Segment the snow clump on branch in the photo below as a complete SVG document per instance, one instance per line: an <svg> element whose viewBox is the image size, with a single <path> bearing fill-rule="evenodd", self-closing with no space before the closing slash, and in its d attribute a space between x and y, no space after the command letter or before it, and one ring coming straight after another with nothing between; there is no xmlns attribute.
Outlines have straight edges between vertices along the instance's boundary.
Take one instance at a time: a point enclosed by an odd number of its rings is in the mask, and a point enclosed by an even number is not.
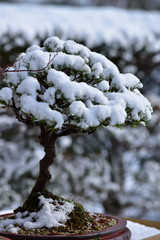
<svg viewBox="0 0 160 240"><path fill-rule="evenodd" d="M71 40L63 41L56 37L51 37L46 40L42 48L36 45L32 46L19 56L14 66L7 69L5 81L7 86L0 91L0 102L5 105L11 107L20 121L39 126L43 124L53 131L58 131L62 132L71 129L76 132L86 132L93 131L101 126L121 126L127 124L132 124L145 123L151 119L152 108L148 100L138 90L143 87L138 78L131 74L121 74L116 66L103 55L91 51L86 47Z"/></svg>

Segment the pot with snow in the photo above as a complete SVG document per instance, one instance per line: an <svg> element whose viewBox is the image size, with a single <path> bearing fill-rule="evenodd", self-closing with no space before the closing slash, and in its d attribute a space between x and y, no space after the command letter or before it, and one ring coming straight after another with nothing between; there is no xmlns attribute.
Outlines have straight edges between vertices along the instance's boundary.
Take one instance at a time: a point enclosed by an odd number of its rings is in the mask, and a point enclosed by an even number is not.
<svg viewBox="0 0 160 240"><path fill-rule="evenodd" d="M121 74L114 64L100 54L91 51L86 47L70 40L66 41L62 41L56 37L51 37L45 41L43 47L34 45L25 52L20 55L13 66L5 70L5 81L6 85L0 91L0 100L1 106L11 108L19 121L30 126L38 126L40 130L40 135L39 140L43 147L45 153L43 158L40 162L39 176L28 198L23 205L14 210L14 214L0 217L0 234L4 236L10 236L11 239L35 239L39 236L40 239L124 239L130 239L130 232L125 226L125 220L120 218L101 214L95 214L87 213L81 205L72 201L57 196L45 189L51 178L49 168L54 161L56 156L55 151L55 143L58 138L72 134L89 134L96 131L100 127L112 126L119 127L127 125L133 125L144 124L151 119L152 108L148 100L142 95L138 89L143 87L138 78L131 74Z"/></svg>

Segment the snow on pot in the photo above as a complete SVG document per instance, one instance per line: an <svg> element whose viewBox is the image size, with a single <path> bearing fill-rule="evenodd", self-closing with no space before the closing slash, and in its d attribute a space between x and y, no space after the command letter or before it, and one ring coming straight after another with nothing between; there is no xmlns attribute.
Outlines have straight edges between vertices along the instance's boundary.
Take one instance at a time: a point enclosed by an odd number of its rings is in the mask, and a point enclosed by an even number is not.
<svg viewBox="0 0 160 240"><path fill-rule="evenodd" d="M11 239L16 240L22 239L23 240L27 239L34 240L38 240L43 239L43 240L47 239L54 240L62 240L69 239L67 240L86 239L94 239L105 240L110 239L110 240L114 239L119 240L129 240L131 236L131 232L130 231L126 226L126 222L127 221L122 218L116 216L106 215L107 214L88 213L95 217L97 220L97 224L100 224L105 221L112 223L112 226L109 227L102 230L87 233L75 234L62 234L48 235L28 234L30 235L24 234L12 233L4 232L0 232L0 234ZM11 217L11 218L15 216L12 212L11 214L1 215L0 218Z"/></svg>
<svg viewBox="0 0 160 240"><path fill-rule="evenodd" d="M63 235L66 239L68 234L75 232L76 238L91 239L99 237L102 235L101 239L108 239L103 236L105 231L110 234L114 234L113 228L122 221L117 221L114 225L109 225L110 219L105 220L106 226L102 220L103 216L88 214L80 204L58 197L45 189L51 179L50 168L56 157L55 144L58 138L72 134L84 133L89 134L96 131L100 127L105 126L112 126L121 127L125 125L129 125L133 126L141 124L145 125L151 118L152 108L148 100L141 94L139 90L142 86L139 79L131 74L121 74L115 65L102 55L91 51L86 47L71 40L63 41L54 36L45 41L42 48L36 45L32 46L19 56L15 64L11 67L4 70L6 85L0 91L0 103L6 107L11 108L19 121L31 126L38 126L40 129L40 135L39 140L44 148L45 155L40 162L40 170L38 178L28 198L22 206L15 210L14 218L0 219L0 232L10 232L12 237L20 237L30 232L32 236L39 235L49 235L58 235ZM129 232L123 225L122 235L126 234L129 240ZM96 221L97 216L101 219ZM115 231L122 231L119 228Z"/></svg>

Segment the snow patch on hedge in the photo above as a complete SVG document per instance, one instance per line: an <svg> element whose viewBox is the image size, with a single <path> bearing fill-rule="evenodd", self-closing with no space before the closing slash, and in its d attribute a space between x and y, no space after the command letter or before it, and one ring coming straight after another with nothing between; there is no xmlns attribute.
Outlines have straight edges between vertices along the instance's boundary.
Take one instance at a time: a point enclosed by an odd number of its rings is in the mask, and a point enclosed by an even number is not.
<svg viewBox="0 0 160 240"><path fill-rule="evenodd" d="M1 31L0 35L1 37L8 32L11 36L15 36L18 34L22 34L23 38L19 37L15 40L18 46L23 46L25 40L31 43L37 43L37 33L42 40L46 37L46 33L50 36L57 35L64 40L69 39L73 39L79 41L84 41L88 47L95 47L104 43L111 46L114 46L113 53L119 45L125 48L125 49L130 47L134 44L137 50L142 48L147 43L148 51L157 51L160 49L159 40L157 42L157 37L160 32L159 26L160 18L159 12L153 11L149 12L147 11L131 10L121 9L110 7L101 7L97 8L91 7L84 8L76 7L70 7L47 5L46 6L25 4L1 4L0 11L0 27ZM58 51L63 47L63 42L55 40L55 46ZM72 54L74 50L74 44L72 49L70 43L65 45L66 50ZM11 49L12 45L8 44L4 48L8 51ZM75 50L78 55L79 51L76 46Z"/></svg>

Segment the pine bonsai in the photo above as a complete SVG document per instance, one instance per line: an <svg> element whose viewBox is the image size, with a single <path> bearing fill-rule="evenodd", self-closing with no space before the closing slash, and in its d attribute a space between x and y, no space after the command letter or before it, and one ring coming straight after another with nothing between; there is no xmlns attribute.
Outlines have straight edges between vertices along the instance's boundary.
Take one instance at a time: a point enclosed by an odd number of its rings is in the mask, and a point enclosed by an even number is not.
<svg viewBox="0 0 160 240"><path fill-rule="evenodd" d="M16 224L22 225L21 232L25 229L30 229L45 228L50 229L53 227L65 227L67 221L67 227L71 225L71 216L79 215L80 219L84 219L84 227L88 218L86 213L82 210L81 206L70 201L59 198L45 189L51 178L49 168L56 158L55 147L55 142L60 137L72 134L84 133L89 134L95 131L100 127L114 126L121 127L128 125L134 126L140 124L144 124L151 119L152 107L146 98L142 95L138 89L143 87L138 78L131 74L121 74L115 65L102 55L91 51L86 47L70 40L66 41L62 41L56 37L51 37L45 41L42 48L36 45L32 46L19 56L13 67L9 67L5 72L5 80L6 86L0 90L0 100L1 106L5 106L12 109L19 121L32 126L38 126L40 129L40 135L39 139L44 148L45 155L40 162L40 167L39 176L31 193L24 205L15 211L16 215L14 219L0 221L0 230L4 231L16 232L20 231ZM41 220L40 215L45 217ZM59 210L60 215L56 215Z"/></svg>

